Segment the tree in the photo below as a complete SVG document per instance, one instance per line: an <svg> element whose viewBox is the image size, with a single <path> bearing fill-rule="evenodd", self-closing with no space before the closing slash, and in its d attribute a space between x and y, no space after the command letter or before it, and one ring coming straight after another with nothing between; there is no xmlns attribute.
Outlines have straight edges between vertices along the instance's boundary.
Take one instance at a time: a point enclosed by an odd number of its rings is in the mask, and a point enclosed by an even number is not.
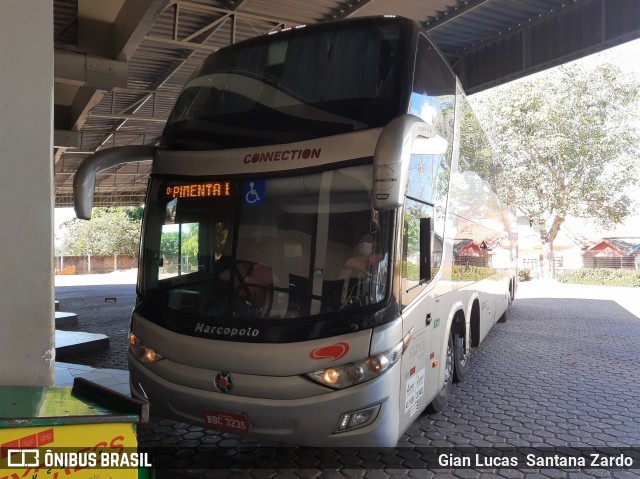
<svg viewBox="0 0 640 479"><path fill-rule="evenodd" d="M553 243L563 223L568 216L594 219L604 227L621 223L633 208L633 201L626 192L629 186L637 183L638 134L637 121L638 81L623 74L617 66L607 64L592 68L571 64L546 71L530 79L505 85L475 96L472 102L494 142L499 156L495 161L500 196L506 203L516 207L528 216L543 245L547 270L554 276Z"/></svg>
<svg viewBox="0 0 640 479"><path fill-rule="evenodd" d="M126 207L113 207L109 208L93 208L92 220L86 221L75 218L65 222L60 226L65 232L59 251L63 254L72 255L137 255L139 247L140 223L140 208Z"/></svg>
<svg viewBox="0 0 640 479"><path fill-rule="evenodd" d="M199 223L181 224L175 226L175 231L163 231L161 239L160 251L165 263L165 267L173 267L178 268L179 263L184 268L189 268L193 265L198 265L199 237Z"/></svg>

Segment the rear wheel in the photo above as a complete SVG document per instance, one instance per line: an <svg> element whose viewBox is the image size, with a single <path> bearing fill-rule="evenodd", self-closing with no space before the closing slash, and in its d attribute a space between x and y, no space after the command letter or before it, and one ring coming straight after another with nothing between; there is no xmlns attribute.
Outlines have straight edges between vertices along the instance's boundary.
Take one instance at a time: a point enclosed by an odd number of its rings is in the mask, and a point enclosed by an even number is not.
<svg viewBox="0 0 640 479"><path fill-rule="evenodd" d="M454 373L454 343L452 335L450 335L448 340L447 349L444 367L444 384L429 406L429 411L441 411L447 404L451 391Z"/></svg>
<svg viewBox="0 0 640 479"><path fill-rule="evenodd" d="M468 353L467 351L467 347L464 335L456 332L453 339L454 351L454 373L453 378L454 382L459 382L465 379L470 369L470 348Z"/></svg>

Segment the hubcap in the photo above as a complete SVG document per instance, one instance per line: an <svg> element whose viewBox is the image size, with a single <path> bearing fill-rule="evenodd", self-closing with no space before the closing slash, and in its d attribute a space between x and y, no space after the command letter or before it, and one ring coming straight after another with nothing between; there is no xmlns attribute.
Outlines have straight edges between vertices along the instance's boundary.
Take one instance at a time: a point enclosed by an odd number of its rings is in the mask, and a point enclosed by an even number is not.
<svg viewBox="0 0 640 479"><path fill-rule="evenodd" d="M459 362L461 366L465 366L470 354L471 353L467 352L464 344L464 338L460 337L458 337L456 346L457 350L461 353L458 357L460 358Z"/></svg>
<svg viewBox="0 0 640 479"><path fill-rule="evenodd" d="M447 351L445 369L445 383L447 383L451 380L453 371L453 353L452 349L448 343L447 347Z"/></svg>

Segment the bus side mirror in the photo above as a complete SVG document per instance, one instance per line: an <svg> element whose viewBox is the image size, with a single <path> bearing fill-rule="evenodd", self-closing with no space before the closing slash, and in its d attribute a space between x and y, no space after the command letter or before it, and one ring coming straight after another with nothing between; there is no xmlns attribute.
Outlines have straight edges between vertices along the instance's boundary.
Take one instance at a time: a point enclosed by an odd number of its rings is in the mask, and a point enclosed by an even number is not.
<svg viewBox="0 0 640 479"><path fill-rule="evenodd" d="M373 207L379 211L394 209L402 205L406 187L406 180L411 154L434 154L432 140L437 140L437 136L433 126L426 123L420 118L409 113L395 118L384 127L377 142L374 155L373 190Z"/></svg>
<svg viewBox="0 0 640 479"><path fill-rule="evenodd" d="M74 207L77 218L90 220L92 211L96 174L103 170L120 164L141 161L152 160L155 150L155 146L143 145L115 147L99 151L84 159L75 174L73 183L74 197Z"/></svg>
<svg viewBox="0 0 640 479"><path fill-rule="evenodd" d="M429 217L420 219L420 265L420 284L426 283L432 279L431 272L432 241L433 233L433 225L432 218Z"/></svg>

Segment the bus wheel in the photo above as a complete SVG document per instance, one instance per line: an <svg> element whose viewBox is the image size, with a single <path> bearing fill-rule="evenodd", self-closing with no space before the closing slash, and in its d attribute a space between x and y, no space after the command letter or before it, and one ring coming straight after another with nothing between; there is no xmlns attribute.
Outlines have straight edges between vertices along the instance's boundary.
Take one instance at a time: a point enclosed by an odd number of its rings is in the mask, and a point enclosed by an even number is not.
<svg viewBox="0 0 640 479"><path fill-rule="evenodd" d="M459 332L455 332L453 341L454 347L454 373L453 378L454 382L460 382L464 380L468 373L470 368L470 352L467 352L464 336L461 336Z"/></svg>
<svg viewBox="0 0 640 479"><path fill-rule="evenodd" d="M452 386L454 371L454 343L452 335L450 335L447 347L446 359L444 366L444 384L442 388L438 393L429 406L429 411L436 412L443 410L447 403L449 398Z"/></svg>

